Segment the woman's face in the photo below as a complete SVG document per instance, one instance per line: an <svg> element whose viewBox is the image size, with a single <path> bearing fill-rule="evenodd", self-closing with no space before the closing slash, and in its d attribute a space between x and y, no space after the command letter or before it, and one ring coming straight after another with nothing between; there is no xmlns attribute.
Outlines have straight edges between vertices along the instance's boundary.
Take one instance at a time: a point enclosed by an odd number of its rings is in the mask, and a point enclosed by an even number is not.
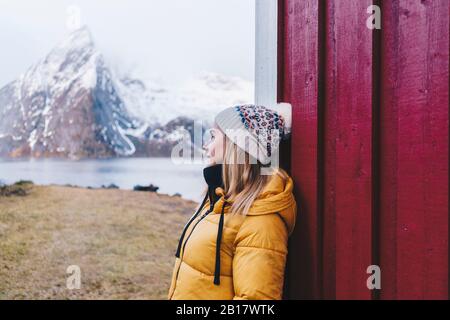
<svg viewBox="0 0 450 320"><path fill-rule="evenodd" d="M223 162L224 154L224 147L225 137L222 131L216 126L215 126L207 130L209 134L209 139L203 146L207 160L207 165L211 165L218 164Z"/></svg>

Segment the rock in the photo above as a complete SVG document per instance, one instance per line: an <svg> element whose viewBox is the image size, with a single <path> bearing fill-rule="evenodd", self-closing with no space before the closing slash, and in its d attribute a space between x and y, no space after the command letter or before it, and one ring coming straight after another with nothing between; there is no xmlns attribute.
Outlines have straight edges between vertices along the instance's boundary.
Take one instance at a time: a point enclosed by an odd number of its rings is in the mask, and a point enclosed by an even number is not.
<svg viewBox="0 0 450 320"><path fill-rule="evenodd" d="M119 189L119 186L116 185L112 183L107 186L103 185L102 184L101 188L108 189Z"/></svg>
<svg viewBox="0 0 450 320"><path fill-rule="evenodd" d="M14 183L14 185L20 186L32 184L31 185L34 183L30 180L20 180Z"/></svg>
<svg viewBox="0 0 450 320"><path fill-rule="evenodd" d="M12 185L7 185L0 187L0 196L26 196L29 192L30 186L29 184L25 184L21 185L16 183Z"/></svg>
<svg viewBox="0 0 450 320"><path fill-rule="evenodd" d="M79 188L79 186L71 184L65 184L62 186L73 188Z"/></svg>
<svg viewBox="0 0 450 320"><path fill-rule="evenodd" d="M148 186L135 185L133 189L135 191L141 191L158 192L156 191L160 188L152 184L151 184Z"/></svg>

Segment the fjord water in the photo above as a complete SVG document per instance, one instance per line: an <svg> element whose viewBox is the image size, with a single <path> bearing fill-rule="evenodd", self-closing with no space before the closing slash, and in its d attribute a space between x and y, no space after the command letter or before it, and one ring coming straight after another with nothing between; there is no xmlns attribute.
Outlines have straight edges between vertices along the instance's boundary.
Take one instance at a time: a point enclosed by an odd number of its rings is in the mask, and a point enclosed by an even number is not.
<svg viewBox="0 0 450 320"><path fill-rule="evenodd" d="M110 159L89 159L81 160L51 159L0 159L0 182L9 184L21 180L31 180L36 184L54 184L63 185L68 184L86 187L90 186L96 188L113 183L123 189L132 189L136 184L143 185L154 184L160 188L157 192L172 195L178 192L184 198L199 201L205 185L202 173L203 165L199 164L176 164L169 158L114 158Z"/></svg>

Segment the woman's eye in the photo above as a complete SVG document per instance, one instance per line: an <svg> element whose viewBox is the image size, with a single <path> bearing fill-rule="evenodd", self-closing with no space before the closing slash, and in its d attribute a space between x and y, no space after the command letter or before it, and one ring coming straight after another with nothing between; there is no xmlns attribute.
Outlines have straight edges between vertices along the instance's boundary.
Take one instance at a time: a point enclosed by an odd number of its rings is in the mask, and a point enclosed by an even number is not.
<svg viewBox="0 0 450 320"><path fill-rule="evenodd" d="M209 131L206 131L204 138L204 140L206 144L213 140L213 135L212 130L207 130Z"/></svg>

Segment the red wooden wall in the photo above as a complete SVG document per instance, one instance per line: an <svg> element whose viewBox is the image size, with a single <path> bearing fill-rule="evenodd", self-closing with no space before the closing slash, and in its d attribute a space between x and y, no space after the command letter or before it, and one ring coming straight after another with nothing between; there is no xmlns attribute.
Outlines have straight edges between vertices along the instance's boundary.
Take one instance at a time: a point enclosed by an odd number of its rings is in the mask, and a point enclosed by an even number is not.
<svg viewBox="0 0 450 320"><path fill-rule="evenodd" d="M448 299L449 269L448 224L449 86L449 0L357 0L279 0L279 100L293 104L293 123L291 147L291 172L296 184L296 194L299 205L298 225L290 241L285 297L293 299L309 298L316 299ZM381 7L382 30L371 30L366 27L367 7L373 3ZM381 290L369 290L366 285L368 266L373 264L381 266Z"/></svg>

